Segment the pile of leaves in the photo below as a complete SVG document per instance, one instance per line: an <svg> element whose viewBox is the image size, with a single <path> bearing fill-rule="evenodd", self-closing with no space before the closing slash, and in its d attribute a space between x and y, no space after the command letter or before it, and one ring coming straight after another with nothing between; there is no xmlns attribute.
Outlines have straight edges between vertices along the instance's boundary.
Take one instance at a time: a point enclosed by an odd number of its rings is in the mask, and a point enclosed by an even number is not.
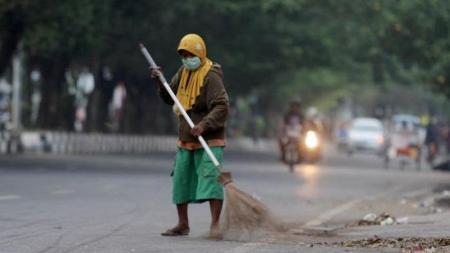
<svg viewBox="0 0 450 253"><path fill-rule="evenodd" d="M413 253L425 252L429 253L434 252L443 252L444 248L449 249L450 243L450 237L440 238L419 238L415 237L397 238L382 238L375 236L370 238L352 241L348 241L333 243L334 246L349 247L376 248L397 248L402 249L403 253Z"/></svg>

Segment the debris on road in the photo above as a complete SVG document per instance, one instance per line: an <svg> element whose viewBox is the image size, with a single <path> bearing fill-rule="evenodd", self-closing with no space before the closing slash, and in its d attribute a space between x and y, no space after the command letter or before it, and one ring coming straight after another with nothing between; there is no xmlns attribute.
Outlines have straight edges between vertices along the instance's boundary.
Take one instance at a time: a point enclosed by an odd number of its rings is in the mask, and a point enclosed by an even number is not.
<svg viewBox="0 0 450 253"><path fill-rule="evenodd" d="M435 189L433 195L421 201L419 205L416 206L416 208L424 208L427 210L431 213L441 213L445 210L446 210L450 209L450 185L445 185L444 188Z"/></svg>
<svg viewBox="0 0 450 253"><path fill-rule="evenodd" d="M441 171L450 172L450 160L448 160L443 162L439 164L438 164L435 166L433 166L433 170Z"/></svg>
<svg viewBox="0 0 450 253"><path fill-rule="evenodd" d="M396 218L385 212L378 215L378 216L372 213L367 214L364 218L356 222L349 224L348 227L363 226L379 225L384 226L389 225L400 224L404 224L405 222L405 216L401 221L401 223L397 222Z"/></svg>
<svg viewBox="0 0 450 253"><path fill-rule="evenodd" d="M356 240L352 240L336 242L318 242L310 244L309 247L319 246L326 247L360 248L379 249L399 249L401 253L434 253L449 252L450 248L450 237L436 238L400 237L383 238L375 235L375 236L368 238Z"/></svg>
<svg viewBox="0 0 450 253"><path fill-rule="evenodd" d="M420 207L425 208L430 207L432 206L434 202L434 198L431 197L427 199L422 201L420 204Z"/></svg>
<svg viewBox="0 0 450 253"><path fill-rule="evenodd" d="M447 191L443 191L440 195L435 198L435 202L437 206L445 207L446 208L450 208L450 195L449 191L445 190Z"/></svg>
<svg viewBox="0 0 450 253"><path fill-rule="evenodd" d="M377 215L373 213L370 213L366 215L363 219L365 221L371 222L375 222L375 221L377 217Z"/></svg>
<svg viewBox="0 0 450 253"><path fill-rule="evenodd" d="M445 252L444 249L449 249L450 243L450 237L442 238L419 238L415 237L399 238L381 238L376 236L369 238L360 240L339 242L337 243L333 243L333 245L344 247L350 247L373 248L397 248L402 249L401 253L424 253Z"/></svg>
<svg viewBox="0 0 450 253"><path fill-rule="evenodd" d="M381 221L380 224L380 225L384 226L388 225L392 225L396 223L395 219L391 217L387 217L387 218Z"/></svg>
<svg viewBox="0 0 450 253"><path fill-rule="evenodd" d="M402 218L397 218L396 221L397 224L408 224L409 220L409 218L407 217L400 217Z"/></svg>
<svg viewBox="0 0 450 253"><path fill-rule="evenodd" d="M318 236L334 236L340 227L330 227L320 226L316 226L314 227L304 227L300 229L298 229L290 230L289 233L295 235L299 235Z"/></svg>

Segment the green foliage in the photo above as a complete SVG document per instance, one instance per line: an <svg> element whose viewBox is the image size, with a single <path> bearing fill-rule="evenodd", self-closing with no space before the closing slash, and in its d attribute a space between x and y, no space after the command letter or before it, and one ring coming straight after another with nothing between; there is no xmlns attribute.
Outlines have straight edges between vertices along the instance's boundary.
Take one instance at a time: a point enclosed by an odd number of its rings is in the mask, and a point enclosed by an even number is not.
<svg viewBox="0 0 450 253"><path fill-rule="evenodd" d="M15 48L6 46L8 42L17 42L10 35L16 24L21 24L24 29L19 35L30 60L35 66L49 66L48 61L64 66L87 65L96 68L105 65L112 68L116 79L124 79L137 108L144 102L148 93L154 95L154 90L150 89L146 64L137 46L141 41L148 47L168 78L179 68L180 64L176 49L179 40L184 34L194 32L203 36L207 44L209 57L223 65L225 76L225 82L233 98L237 95L259 94L267 102L262 106L273 107L292 96L302 97L305 101L314 102L329 108L337 97L351 94L363 86L368 93L380 94L387 90L395 91L395 87L415 87L419 85L450 97L450 6L447 0L367 0L363 1L347 0L283 0L239 1L231 0L213 1L207 0L173 1L140 0L134 1L105 0L101 1L77 0L53 1L49 0L0 0L0 48ZM0 49L0 74L11 54ZM57 89L54 96L60 96L63 89Z"/></svg>
<svg viewBox="0 0 450 253"><path fill-rule="evenodd" d="M29 24L27 28L24 40L25 46L31 55L46 58L53 58L55 55L69 57L73 59L82 58L89 58L89 53L93 49L95 38L96 18L94 14L94 4L88 0L52 1L43 0L34 1L28 8L27 24Z"/></svg>

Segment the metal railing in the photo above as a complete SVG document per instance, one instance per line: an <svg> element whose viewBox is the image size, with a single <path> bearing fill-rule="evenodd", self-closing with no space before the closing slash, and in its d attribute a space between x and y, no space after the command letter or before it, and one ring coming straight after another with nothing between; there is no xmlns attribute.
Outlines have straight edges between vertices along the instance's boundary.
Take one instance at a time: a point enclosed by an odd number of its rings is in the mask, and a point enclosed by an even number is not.
<svg viewBox="0 0 450 253"><path fill-rule="evenodd" d="M168 152L176 150L177 136L145 135L126 135L91 133L79 133L48 131L41 132L21 132L21 151L28 153L42 153L65 154L142 154L154 152ZM234 151L243 151L261 153L268 153L276 150L276 141L269 139L261 139L255 142L250 138L243 137L236 139L227 139L227 149ZM2 154L6 153L0 150Z"/></svg>

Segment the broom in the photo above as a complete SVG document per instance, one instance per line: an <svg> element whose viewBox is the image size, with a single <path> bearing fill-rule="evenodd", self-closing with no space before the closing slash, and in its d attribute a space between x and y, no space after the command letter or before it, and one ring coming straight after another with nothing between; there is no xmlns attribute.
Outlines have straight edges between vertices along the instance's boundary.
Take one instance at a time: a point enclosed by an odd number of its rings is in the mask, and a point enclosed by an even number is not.
<svg viewBox="0 0 450 253"><path fill-rule="evenodd" d="M283 229L279 222L272 216L268 208L261 202L255 198L239 189L232 181L230 172L223 171L220 164L215 156L202 136L198 136L198 140L215 166L220 172L219 180L225 189L226 201L224 213L224 220L222 224L222 232L225 237L230 237L242 239L242 235L249 235L256 231L261 231L269 229L278 231ZM195 126L183 107L170 87L162 73L159 78L164 87L167 91L177 107L191 128ZM141 51L150 65L150 69L156 69L157 65L143 44L140 44Z"/></svg>

